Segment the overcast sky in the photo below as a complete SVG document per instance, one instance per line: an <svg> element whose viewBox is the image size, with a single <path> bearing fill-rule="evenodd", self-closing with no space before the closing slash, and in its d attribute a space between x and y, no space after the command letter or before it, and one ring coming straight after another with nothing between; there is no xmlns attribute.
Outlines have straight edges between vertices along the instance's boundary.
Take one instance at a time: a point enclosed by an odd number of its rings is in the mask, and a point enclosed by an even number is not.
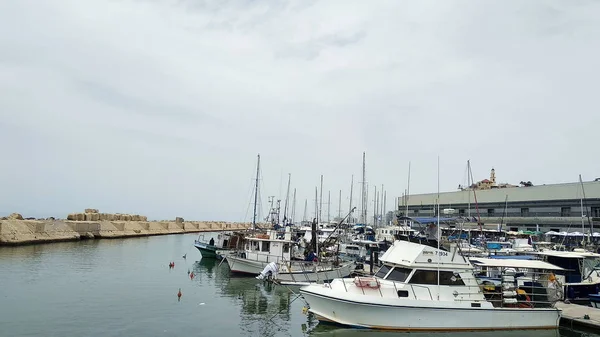
<svg viewBox="0 0 600 337"><path fill-rule="evenodd" d="M315 188L324 174L324 203L331 190L331 215L337 215L339 189L347 211L351 177L354 173L354 204L358 199L362 154L365 150L370 200L374 185L385 186L388 210L407 187L409 160L411 164L410 193L437 192L437 161L440 156L440 190L449 192L466 183L466 163L469 158L476 181L487 177L494 166L499 182L545 184L576 181L581 173L585 181L600 177L600 108L600 1L422 1L324 1L78 0L68 1L0 0L0 138L3 158L0 167L0 216L16 211L26 216L58 216L88 208L98 208L103 212L139 213L154 219L249 220L257 153L261 153L263 215L269 194L285 198L288 172L292 174L291 187L297 189L296 218L302 218L306 198L312 217Z"/></svg>

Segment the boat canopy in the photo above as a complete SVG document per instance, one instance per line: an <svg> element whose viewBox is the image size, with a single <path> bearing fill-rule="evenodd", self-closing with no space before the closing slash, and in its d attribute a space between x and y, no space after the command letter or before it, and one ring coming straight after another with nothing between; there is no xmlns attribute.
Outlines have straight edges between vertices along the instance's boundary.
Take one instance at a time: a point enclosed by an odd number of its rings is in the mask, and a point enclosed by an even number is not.
<svg viewBox="0 0 600 337"><path fill-rule="evenodd" d="M548 270L567 270L544 261L536 260L510 259L500 259L478 258L472 258L470 262L474 265L484 267L494 267L517 268L535 269Z"/></svg>

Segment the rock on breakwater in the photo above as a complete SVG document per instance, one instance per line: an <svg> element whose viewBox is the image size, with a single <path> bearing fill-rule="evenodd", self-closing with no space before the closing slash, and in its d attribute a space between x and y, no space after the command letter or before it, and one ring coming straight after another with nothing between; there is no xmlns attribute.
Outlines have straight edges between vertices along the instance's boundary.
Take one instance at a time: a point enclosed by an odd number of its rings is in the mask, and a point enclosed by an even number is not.
<svg viewBox="0 0 600 337"><path fill-rule="evenodd" d="M102 218L95 216L89 218L98 220L57 220L53 219L23 220L13 218L3 218L0 222L0 245L15 245L87 239L106 238L117 238L158 235L189 233L208 231L243 230L250 227L251 223L241 223L217 221L145 221L146 217L138 215L136 219L145 219L143 220L135 220L131 217L120 217L128 214L119 214L118 220L99 220ZM74 214L102 214L97 212L73 213ZM108 216L103 219L114 219Z"/></svg>

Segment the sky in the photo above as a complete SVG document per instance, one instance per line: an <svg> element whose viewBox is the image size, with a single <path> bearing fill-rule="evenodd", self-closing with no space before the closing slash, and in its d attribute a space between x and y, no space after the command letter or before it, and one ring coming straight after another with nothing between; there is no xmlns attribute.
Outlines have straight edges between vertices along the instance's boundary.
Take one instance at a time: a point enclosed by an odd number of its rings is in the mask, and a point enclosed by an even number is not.
<svg viewBox="0 0 600 337"><path fill-rule="evenodd" d="M600 177L599 142L600 2L592 0L383 1L133 0L0 1L0 139L3 158L0 169L0 216L15 212L34 217L58 217L96 207L102 212L146 215L151 219L247 221L252 218L252 193L258 153L261 157L260 193L262 216L267 212L268 195L285 200L289 173L291 190L296 189L296 219L302 219L306 200L308 218L314 216L315 190L323 174L323 217L337 215L340 189L343 215L348 211L351 180L354 175L353 202L356 206L362 179L362 153L366 152L366 175L371 213L375 185L386 190L388 211L409 186L410 162L410 194L455 190L467 181L467 159L476 181L487 178L493 166L498 182L545 184L577 181L579 173L585 181ZM326 203L331 192L330 213Z"/></svg>

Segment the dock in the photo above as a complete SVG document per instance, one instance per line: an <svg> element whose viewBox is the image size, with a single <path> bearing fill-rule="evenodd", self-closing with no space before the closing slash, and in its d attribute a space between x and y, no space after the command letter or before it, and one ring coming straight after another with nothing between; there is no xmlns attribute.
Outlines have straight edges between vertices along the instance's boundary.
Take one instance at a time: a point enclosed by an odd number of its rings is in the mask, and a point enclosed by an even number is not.
<svg viewBox="0 0 600 337"><path fill-rule="evenodd" d="M574 304L569 304L562 302L557 302L554 306L562 310L561 325L572 328L573 327L582 327L594 329L600 329L600 309Z"/></svg>

